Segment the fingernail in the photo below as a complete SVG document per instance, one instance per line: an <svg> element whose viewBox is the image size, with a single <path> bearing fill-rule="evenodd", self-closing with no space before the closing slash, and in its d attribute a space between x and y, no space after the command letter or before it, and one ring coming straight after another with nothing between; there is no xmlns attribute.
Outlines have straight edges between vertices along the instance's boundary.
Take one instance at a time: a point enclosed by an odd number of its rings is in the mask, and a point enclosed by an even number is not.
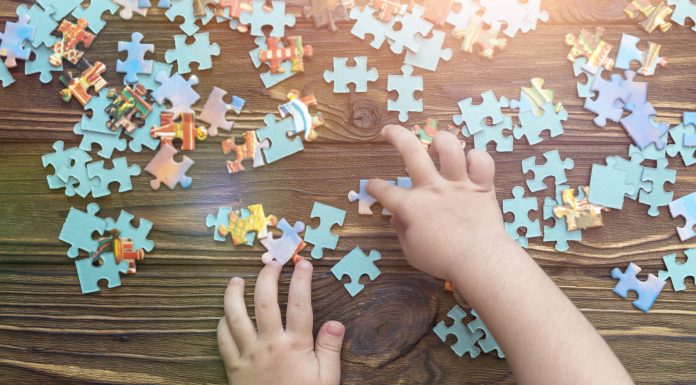
<svg viewBox="0 0 696 385"><path fill-rule="evenodd" d="M334 321L330 322L327 326L326 331L329 335L336 337L340 337L344 334L345 328L341 323Z"/></svg>
<svg viewBox="0 0 696 385"><path fill-rule="evenodd" d="M304 259L298 263L297 266L299 268L304 270L308 270L312 268L312 267L311 263Z"/></svg>
<svg viewBox="0 0 696 385"><path fill-rule="evenodd" d="M232 284L243 283L243 279L239 277L234 277L230 280L230 284Z"/></svg>

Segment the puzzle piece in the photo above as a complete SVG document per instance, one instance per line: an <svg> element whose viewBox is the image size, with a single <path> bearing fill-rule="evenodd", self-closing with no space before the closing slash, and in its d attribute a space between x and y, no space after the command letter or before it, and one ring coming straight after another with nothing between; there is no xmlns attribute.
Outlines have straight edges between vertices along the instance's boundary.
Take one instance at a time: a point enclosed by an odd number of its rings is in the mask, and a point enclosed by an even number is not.
<svg viewBox="0 0 696 385"><path fill-rule="evenodd" d="M473 98L468 98L457 103L462 114L453 116L453 122L458 126L465 124L462 128L462 134L465 136L473 135L487 128L486 122L489 118L493 124L498 124L504 121L505 116L502 111L502 107L509 107L509 100L505 97L497 99L493 91L489 90L481 94L483 102L478 105L473 105Z"/></svg>
<svg viewBox="0 0 696 385"><path fill-rule="evenodd" d="M98 96L91 98L85 106L85 110L91 110L93 115L83 114L81 121L81 130L84 131L99 133L119 136L122 130L112 130L107 126L111 117L107 111L107 107L111 104L111 100L108 97L109 92L106 90L102 90Z"/></svg>
<svg viewBox="0 0 696 385"><path fill-rule="evenodd" d="M688 259L683 263L677 263L676 258L676 254L671 254L663 257L663 260L668 271L658 271L658 278L664 281L671 278L674 291L678 292L686 289L686 279L690 277L696 283L696 249L691 249L684 251Z"/></svg>
<svg viewBox="0 0 696 385"><path fill-rule="evenodd" d="M158 190L163 183L173 191L178 183L182 188L186 189L190 187L192 183L192 179L185 174L193 166L195 162L184 155L182 162L176 162L173 158L179 152L174 147L168 144L163 144L159 151L145 169L145 170L156 178L150 182L151 189Z"/></svg>
<svg viewBox="0 0 696 385"><path fill-rule="evenodd" d="M471 21L472 17L482 10L478 0L455 0L451 9L446 18L446 23L452 25L455 30L459 30L467 28Z"/></svg>
<svg viewBox="0 0 696 385"><path fill-rule="evenodd" d="M368 3L377 10L379 11L376 17L382 21L390 21L394 20L396 16L401 15L406 12L407 8L403 6L399 0L372 0Z"/></svg>
<svg viewBox="0 0 696 385"><path fill-rule="evenodd" d="M591 89L596 77L601 77L602 72L604 71L604 67L598 67L596 75L594 75L590 72L584 69L584 67L587 63L587 58L581 57L573 62L573 67L575 78L582 74L586 75L587 81L585 84L577 82L577 86L578 96L584 98L593 98L597 94L593 91Z"/></svg>
<svg viewBox="0 0 696 385"><path fill-rule="evenodd" d="M608 120L619 122L623 114L623 103L619 103L619 101L626 103L629 99L631 92L629 88L624 87L618 82L611 82L599 76L595 78L590 90L600 92L594 100L590 98L585 98L584 108L599 115L594 120L595 124L600 127L605 127Z"/></svg>
<svg viewBox="0 0 696 385"><path fill-rule="evenodd" d="M251 36L264 36L262 28L265 26L273 27L270 33L270 37L281 37L285 36L285 26L293 27L296 21L295 16L285 14L285 1L274 0L271 2L272 8L268 9L264 0L253 0L251 12L242 12L239 17L240 23L251 27L250 32Z"/></svg>
<svg viewBox="0 0 696 385"><path fill-rule="evenodd" d="M538 203L536 197L524 197L525 192L523 187L517 186L512 189L513 199L503 200L503 213L512 213L514 217L513 222L506 222L505 225L506 232L521 246L525 248L528 247L528 239L541 236L541 229L539 220L529 220L529 212L538 211ZM519 232L520 228L525 228L526 232L523 236Z"/></svg>
<svg viewBox="0 0 696 385"><path fill-rule="evenodd" d="M204 106L198 119L208 124L208 135L212 137L217 137L219 128L229 131L232 129L234 122L226 120L226 113L232 109L236 114L240 114L245 104L245 100L236 96L232 96L232 104L227 104L224 99L228 92L215 86L209 96Z"/></svg>
<svg viewBox="0 0 696 385"><path fill-rule="evenodd" d="M310 142L318 138L317 128L325 124L321 111L313 115L309 111L309 106L317 106L318 102L313 94L302 97L299 90L294 89L289 92L287 96L289 102L278 106L281 117L284 118L289 115L293 118L294 132L297 133L304 132L304 139Z"/></svg>
<svg viewBox="0 0 696 385"><path fill-rule="evenodd" d="M615 74L611 75L611 81L625 89L630 90L630 94L625 104L620 101L615 101L615 106L617 108L626 106L629 108L634 108L634 106L641 106L647 103L648 82L638 82L634 81L636 74L636 72L628 70L624 72L625 76L623 80L619 74Z"/></svg>
<svg viewBox="0 0 696 385"><path fill-rule="evenodd" d="M149 52L154 54L155 48L153 44L141 44L144 35L138 32L133 32L131 36L132 42L118 42L118 52L127 52L128 54L126 61L118 60L116 70L117 72L126 74L125 79L125 83L133 84L139 81L138 74L151 74L153 67L153 60L144 60L145 55Z"/></svg>
<svg viewBox="0 0 696 385"><path fill-rule="evenodd" d="M2 88L6 88L13 84L15 81L8 69L5 65L4 62L0 61L0 81L2 84Z"/></svg>
<svg viewBox="0 0 696 385"><path fill-rule="evenodd" d="M549 103L553 104L555 93L555 91L546 89L543 88L545 81L543 78L532 78L531 81L532 87L521 87L520 100L511 100L509 104L511 109L518 109L520 113L529 111L533 111L535 116L540 116L544 114L543 105ZM555 112L560 112L563 108L562 103L557 103L554 107Z"/></svg>
<svg viewBox="0 0 696 385"><path fill-rule="evenodd" d="M269 71L260 73L260 77L265 87L269 88L293 76L298 73L292 71L292 64L289 60L285 62L281 63L282 72L276 73L272 73ZM252 62L257 69L261 67L262 63L260 57L260 51L269 49L268 48L265 37L257 37L255 41L257 48L249 52Z"/></svg>
<svg viewBox="0 0 696 385"><path fill-rule="evenodd" d="M632 112L630 115L620 120L621 124L637 146L642 149L653 143L657 149L661 149L665 147L665 143L662 139L668 132L669 128L667 124L663 122L655 124L654 119L657 113L650 102L640 106L630 105L625 106L626 109Z"/></svg>
<svg viewBox="0 0 696 385"><path fill-rule="evenodd" d="M163 111L163 107L157 104L154 104L150 113L145 120L143 127L126 134L132 138L128 144L129 149L134 152L139 153L143 151L143 147L149 148L151 150L157 150L160 144L160 140L151 136L149 127L159 127L161 123L160 116Z"/></svg>
<svg viewBox="0 0 696 385"><path fill-rule="evenodd" d="M231 208L224 207L220 207L217 215L208 214L206 218L206 226L210 228L214 228L214 240L218 242L226 242L226 237L222 235L220 229L224 226L228 226L230 217L232 210Z"/></svg>
<svg viewBox="0 0 696 385"><path fill-rule="evenodd" d="M543 154L546 159L546 163L543 165L536 165L536 157L531 157L522 161L522 165L523 173L534 172L536 178L527 181L527 185L532 192L541 191L547 187L543 180L550 176L555 177L555 184L558 185L566 183L567 179L566 180L565 170L573 169L574 163L572 159L568 158L562 160L559 151L553 150Z"/></svg>
<svg viewBox="0 0 696 385"><path fill-rule="evenodd" d="M480 2L485 10L483 17L484 21L497 29L501 29L504 24L506 27L502 32L513 39L520 30L525 33L535 29L539 20L546 21L550 20L548 12L541 10L541 0L535 0L524 2L516 0L500 1L502 0L481 0Z"/></svg>
<svg viewBox="0 0 696 385"><path fill-rule="evenodd" d="M37 0L36 2L44 9L53 11L51 13L52 18L57 21L61 21L83 2L82 0Z"/></svg>
<svg viewBox="0 0 696 385"><path fill-rule="evenodd" d="M78 256L80 250L86 251L87 253L91 253L97 250L98 242L93 236L95 232L103 236L106 226L106 221L96 216L100 209L99 205L95 203L90 203L87 207L87 211L84 212L71 207L58 239L71 245L67 253L69 258L74 258Z"/></svg>
<svg viewBox="0 0 696 385"><path fill-rule="evenodd" d="M654 75L657 65L664 69L669 64L667 59L659 56L661 45L649 41L647 51L642 51L637 48L637 44L640 40L639 38L623 33L615 66L621 69L630 69L631 61L637 61L642 65L636 72L642 75L647 76Z"/></svg>
<svg viewBox="0 0 696 385"><path fill-rule="evenodd" d="M122 129L129 133L133 132L138 128L136 124L133 120L137 115L140 119L146 119L152 111L152 106L148 99L147 91L145 87L137 83L133 88L126 86L120 91L112 88L107 94L107 98L111 101L104 111L109 114L110 118L106 125L111 130L119 133Z"/></svg>
<svg viewBox="0 0 696 385"><path fill-rule="evenodd" d="M307 228L303 239L308 243L314 245L311 255L314 259L323 259L324 249L335 250L339 239L339 236L331 231L332 227L336 225L343 226L346 214L346 211L321 203L315 201L311 214L311 218L320 218L320 225L315 228L311 227Z"/></svg>
<svg viewBox="0 0 696 385"><path fill-rule="evenodd" d="M120 17L125 20L131 20L134 14L138 14L144 17L147 17L148 8L144 8L139 6L139 0L111 0L115 3L119 5L124 8L118 13Z"/></svg>
<svg viewBox="0 0 696 385"><path fill-rule="evenodd" d="M283 46L279 38L269 37L266 41L268 48L267 50L263 49L259 50L259 58L262 63L267 63L272 74L285 72L285 69L281 64L286 61L290 61L291 65L290 70L295 73L304 71L304 57L312 57L315 51L311 45L303 45L303 41L301 36L291 36L286 38L289 43L287 47Z"/></svg>
<svg viewBox="0 0 696 385"><path fill-rule="evenodd" d="M675 7L674 11L671 17L671 20L680 25L684 26L687 18L692 20L693 23L696 23L696 5L689 0L667 0L667 3ZM696 32L696 25L692 26L692 31Z"/></svg>
<svg viewBox="0 0 696 385"><path fill-rule="evenodd" d="M362 179L359 184L359 192L351 191L349 192L348 197L349 201L352 202L359 201L359 209L358 211L360 215L373 215L371 208L372 205L378 201L375 198L369 195L366 190L367 185L370 180ZM388 215L387 209L383 209L382 215ZM388 181L391 185L396 185L396 181Z"/></svg>
<svg viewBox="0 0 696 385"><path fill-rule="evenodd" d="M164 72L167 77L171 76L173 65L161 62L155 61L153 63L153 68L150 74L145 75L141 74L138 78L139 78L139 84L142 84L147 90L154 91L160 86L156 81L156 77L160 72ZM124 80L124 85L128 85L128 83Z"/></svg>
<svg viewBox="0 0 696 385"><path fill-rule="evenodd" d="M90 0L90 5L86 8L79 6L72 12L73 16L78 19L82 18L88 21L88 27L94 34L99 34L106 25L106 23L101 17L107 12L112 15L118 10L118 5L110 0Z"/></svg>
<svg viewBox="0 0 696 385"><path fill-rule="evenodd" d="M173 145L174 139L181 139L181 151L194 151L196 148L196 140L203 141L207 139L207 130L202 126L196 126L196 113L182 113L179 123L175 121L173 113L169 112L163 112L160 116L160 126L150 128L151 137L155 138L159 138L162 144L166 144Z"/></svg>
<svg viewBox="0 0 696 385"><path fill-rule="evenodd" d="M634 0L624 9L624 13L631 19L635 19L641 15L645 18L639 25L647 32L651 33L659 27L662 32L666 32L673 26L668 20L673 11L667 4L661 1L656 5L653 5L651 0Z"/></svg>
<svg viewBox="0 0 696 385"><path fill-rule="evenodd" d="M683 227L678 227L677 232L682 242L692 238L696 235L694 228L696 224L696 193L692 193L688 195L673 201L669 203L669 207L671 215L674 218L681 216L684 218L685 224Z"/></svg>
<svg viewBox="0 0 696 385"><path fill-rule="evenodd" d="M257 139L261 142L268 140L270 144L268 148L263 149L264 158L267 163L272 163L296 153L304 150L304 146L300 137L290 137L289 135L293 130L293 120L289 119L284 119L277 121L273 114L268 114L264 117L265 127L256 130Z"/></svg>
<svg viewBox="0 0 696 385"><path fill-rule="evenodd" d="M108 288L114 288L121 285L120 274L128 272L128 262L124 260L117 264L113 253L102 253L95 262L92 258L86 258L75 262L77 272L82 293L86 294L100 291L98 282L106 279ZM99 261L100 265L94 265Z"/></svg>
<svg viewBox="0 0 696 385"><path fill-rule="evenodd" d="M468 323L467 326L470 332L475 333L478 331L480 331L484 333L486 337L478 339L478 344L481 348L484 353L488 353L495 350L497 354L498 358L506 358L502 350L487 327L474 309L471 309L471 315L476 319Z"/></svg>
<svg viewBox="0 0 696 385"><path fill-rule="evenodd" d="M613 291L617 295L625 299L630 291L635 292L638 298L631 303L645 313L647 313L659 295L666 282L649 273L647 280L643 281L638 280L636 276L642 269L631 262L623 273L619 268L614 268L611 273L612 278L619 280Z"/></svg>
<svg viewBox="0 0 696 385"><path fill-rule="evenodd" d="M9 68L13 68L17 66L16 59L24 60L28 60L32 50L27 46L33 42L36 31L36 27L29 24L31 17L27 14L19 14L17 22L6 22L4 33L0 33L0 57L6 57L4 64Z"/></svg>
<svg viewBox="0 0 696 385"><path fill-rule="evenodd" d="M351 34L352 34L362 40L366 40L366 35L369 34L373 36L370 46L379 50L386 39L386 33L391 30L396 21L393 17L388 21L383 21L374 16L376 9L368 4L361 11L360 7L355 7L351 9L349 18L356 21L351 30Z"/></svg>
<svg viewBox="0 0 696 385"><path fill-rule="evenodd" d="M353 58L356 65L351 67L347 66L348 58L342 57L337 57L333 58L333 71L328 70L324 71L324 80L328 83L333 82L333 93L349 93L348 84L353 83L355 92L362 93L368 91L368 82L373 82L377 80L379 76L378 70L374 68L367 69L368 56L357 56Z"/></svg>
<svg viewBox="0 0 696 385"><path fill-rule="evenodd" d="M353 297L363 290L365 286L359 281L362 276L367 275L370 281L373 281L380 276L381 273L375 262L381 259L381 254L374 250L370 251L369 255L365 254L360 247L356 247L348 254L332 267L331 271L340 282L344 276L348 276L351 282L344 284L344 286L351 296Z"/></svg>
<svg viewBox="0 0 696 385"><path fill-rule="evenodd" d="M437 30L432 30L432 37L428 38L419 35L415 35L414 39L419 48L417 53L410 50L406 52L405 63L413 66L431 71L436 71L440 60L449 61L452 57L452 50L449 48L444 48L445 32Z"/></svg>
<svg viewBox="0 0 696 385"><path fill-rule="evenodd" d="M35 32L34 37L31 43L34 48L38 48L42 45L50 48L58 39L51 33L59 26L52 16L55 12L52 6L44 9L37 4L32 5L30 9L26 4L21 4L17 7L16 14L19 15L25 15L29 16L29 25L35 28Z"/></svg>
<svg viewBox="0 0 696 385"><path fill-rule="evenodd" d="M623 209L624 195L636 190L634 185L626 185L627 175L623 170L613 167L594 164L592 168L589 197L589 202L593 204L615 209Z"/></svg>
<svg viewBox="0 0 696 385"><path fill-rule="evenodd" d="M58 68L50 64L49 59L53 52L54 51L43 45L41 45L37 48L33 49L34 55L33 60L28 60L25 64L25 75L40 74L39 78L41 82L46 84L51 82L53 79L51 72L62 72L63 68L62 63Z"/></svg>
<svg viewBox="0 0 696 385"><path fill-rule="evenodd" d="M644 159L643 155L639 152L631 155L631 161L617 156L606 157L606 164L611 167L622 171L626 173L625 186L625 196L633 200L636 200L640 190L650 191L651 183L642 181L642 177L644 168L641 164Z"/></svg>
<svg viewBox="0 0 696 385"><path fill-rule="evenodd" d="M614 61L610 56L613 46L600 39L606 30L601 27L595 27L595 33L591 33L583 28L577 36L570 33L565 36L566 44L572 47L567 57L572 63L581 57L585 57L587 61L582 68L593 75L597 76L601 67L609 71L613 69L614 65Z"/></svg>
<svg viewBox="0 0 696 385"><path fill-rule="evenodd" d="M557 199L559 204L553 208L553 213L555 217L560 219L565 218L566 227L568 231L582 230L600 227L603 226L602 212L611 211L607 208L589 203L589 187L579 187L577 197L574 189L567 188L563 189L564 186L559 186L556 192L560 191L561 198Z"/></svg>
<svg viewBox="0 0 696 385"><path fill-rule="evenodd" d="M248 210L238 211L230 211L229 220L227 224L218 225L218 231L221 237L226 239L227 235L231 236L233 245L238 245L246 243L253 246L254 235L261 240L269 235L267 226L275 226L277 223L277 219L274 215L265 216L263 206L259 204L254 205L248 206ZM251 238L251 243L248 242Z"/></svg>
<svg viewBox="0 0 696 385"><path fill-rule="evenodd" d="M416 35L425 36L431 31L433 24L423 18L424 10L421 6L414 6L412 10L396 16L395 21L395 25L402 25L399 30L392 28L386 31L385 36L389 39L391 51L397 54L401 54L405 48L412 52L419 53L421 40L415 40Z"/></svg>
<svg viewBox="0 0 696 385"><path fill-rule="evenodd" d="M102 63L98 61L96 63L85 70L78 78L73 78L71 71L66 75L61 76L59 79L65 87L61 92L61 97L64 102L69 103L74 97L84 107L92 97L88 92L90 88L94 88L94 91L98 93L109 84L102 76L106 71L106 66Z"/></svg>
<svg viewBox="0 0 696 385"><path fill-rule="evenodd" d="M352 0L309 0L308 4L303 7L303 17L307 19L312 18L315 30L327 26L331 32L336 32L338 29L335 22L349 21L348 11L352 6Z"/></svg>
<svg viewBox="0 0 696 385"><path fill-rule="evenodd" d="M462 40L460 47L461 50L468 53L473 53L475 45L480 47L479 56L492 60L496 48L502 50L506 48L507 44L507 39L500 36L500 30L496 28L487 25L479 15L472 18L468 26L463 29L456 29L452 31L454 37Z"/></svg>
<svg viewBox="0 0 696 385"><path fill-rule="evenodd" d="M165 15L172 23L179 17L185 21L180 26L181 30L187 34L185 35L192 36L200 29L195 23L197 18L194 12L194 0L172 0L170 7L165 13Z"/></svg>
<svg viewBox="0 0 696 385"><path fill-rule="evenodd" d="M568 230L568 222L574 223L576 218L577 210L573 212L574 206L566 207L564 200L568 194L563 194L564 191L569 190L569 186L559 185L556 189L556 195L555 199L547 197L545 198L543 208L543 220L554 219L554 227L544 226L543 237L543 242L555 242L555 249L563 253L569 249L568 241L582 241L582 232L576 228L572 230ZM571 198L575 200L574 189L571 189ZM601 222L601 210L599 216ZM556 215L557 211L560 215Z"/></svg>
<svg viewBox="0 0 696 385"><path fill-rule="evenodd" d="M452 326L447 326L444 320L440 322L432 329L441 341L445 342L449 335L454 335L458 341L450 347L458 356L463 357L467 352L473 358L479 357L480 349L475 345L484 335L484 331L476 328L473 331L463 322L468 314L456 304L446 315L453 321Z"/></svg>
<svg viewBox="0 0 696 385"><path fill-rule="evenodd" d="M186 74L191 72L190 63L198 63L198 71L212 69L212 57L220 55L220 46L216 43L211 44L208 32L194 34L195 42L190 45L186 44L186 35L174 35L176 49L167 50L165 57L167 63L177 62L177 72L180 74Z"/></svg>
<svg viewBox="0 0 696 385"><path fill-rule="evenodd" d="M687 132L685 133L683 141L685 146L690 147L696 147L696 133L692 133L692 129L696 128L696 112L683 112L683 124L686 128Z"/></svg>
<svg viewBox="0 0 696 385"><path fill-rule="evenodd" d="M263 144L258 142L255 131L246 131L242 136L244 143L238 146L234 138L229 138L221 143L224 155L235 152L235 159L226 161L228 173L232 174L237 172L244 171L245 169L242 162L248 159L253 160L253 167L256 168L265 165L265 163L262 152L263 150L268 148L268 143L266 140Z"/></svg>
<svg viewBox="0 0 696 385"><path fill-rule="evenodd" d="M93 159L86 152L78 148L72 148L65 150L63 141L58 141L53 144L54 153L49 154L42 156L43 167L52 166L54 170L54 175L47 176L48 185L50 189L55 189L66 188L65 194L70 197L78 195L84 198L88 196L91 192L91 181L87 174L86 164Z"/></svg>
<svg viewBox="0 0 696 385"><path fill-rule="evenodd" d="M519 114L519 118L521 125L514 128L514 135L515 139L520 139L525 136L530 145L538 144L543 141L541 134L544 131L548 131L551 138L556 137L564 133L564 130L562 122L568 120L568 112L563 108L557 112L556 107L547 101L542 107L543 115L539 116L535 115L533 110L526 111Z"/></svg>
<svg viewBox="0 0 696 385"><path fill-rule="evenodd" d="M473 135L474 139L474 145L476 149L487 150L487 144L492 141L496 143L496 152L513 152L513 134L512 136L513 128L512 117L505 115L504 116L503 120L499 123L493 126L487 126L482 130ZM510 132L506 136L505 132Z"/></svg>
<svg viewBox="0 0 696 385"><path fill-rule="evenodd" d="M75 48L78 44L82 43L85 48L89 48L96 37L93 33L87 32L88 22L86 19L78 19L76 25L67 20L63 20L59 26L57 31L63 35L52 47L54 53L50 58L50 63L54 66L59 67L62 63L63 59L67 60L70 64L76 65L82 58L85 53Z"/></svg>
<svg viewBox="0 0 696 385"><path fill-rule="evenodd" d="M409 118L409 112L423 112L423 100L414 98L415 91L423 91L423 78L420 76L412 76L413 67L406 65L401 66L402 75L388 75L387 91L397 91L399 96L397 100L389 99L387 109L389 111L399 111L399 121L406 122Z"/></svg>
<svg viewBox="0 0 696 385"><path fill-rule="evenodd" d="M655 217L660 215L659 207L668 205L672 200L673 196L673 192L667 192L664 187L666 182L675 183L677 174L676 170L667 169L668 163L667 159L657 160L657 168L645 168L643 172L642 180L652 182L652 188L648 191L644 190L640 192L639 198L639 202L649 206L648 215Z"/></svg>
<svg viewBox="0 0 696 385"><path fill-rule="evenodd" d="M154 249L155 243L147 238L153 227L153 223L145 219L140 219L137 227L133 226L134 215L122 210L117 221L110 218L106 219L106 232L114 229L119 231L121 239L131 239L133 243L133 248L137 250L142 249L149 253Z"/></svg>
<svg viewBox="0 0 696 385"><path fill-rule="evenodd" d="M288 223L286 219L282 218L275 227L279 229L284 233L280 238L274 238L272 233L259 241L268 251L262 255L262 262L268 263L274 260L283 265L292 259L295 263L303 258L298 253L304 249L306 245L299 234L305 230L305 224L298 221L292 226Z"/></svg>
<svg viewBox="0 0 696 385"><path fill-rule="evenodd" d="M119 183L119 193L127 192L132 190L131 178L140 175L142 169L137 165L133 165L129 166L125 157L121 157L113 160L113 169L105 169L103 161L94 162L87 165L87 170L89 178L95 181L92 187L92 193L94 198L98 198L110 195L109 185L112 183Z"/></svg>
<svg viewBox="0 0 696 385"><path fill-rule="evenodd" d="M200 95L195 91L193 87L199 84L198 76L191 75L188 80L176 72L173 76L166 75L166 72L161 72L156 75L156 81L161 85L152 93L152 97L162 106L167 99L173 106L166 111L173 112L173 119L176 120L181 113L194 113L192 106L200 99Z"/></svg>
<svg viewBox="0 0 696 385"><path fill-rule="evenodd" d="M696 158L694 155L696 152L696 147L689 147L685 146L684 141L685 138L696 134L696 126L680 124L668 130L675 144L666 145L667 153L670 157L677 157L675 156L680 155L685 166L690 166L696 163Z"/></svg>
<svg viewBox="0 0 696 385"><path fill-rule="evenodd" d="M81 122L77 122L72 131L76 134L83 137L79 146L79 148L85 151L92 151L93 144L99 144L100 150L96 153L101 157L109 160L115 150L124 151L127 146L127 142L125 139L121 139L119 135L107 134L101 133L99 132L85 131L81 128Z"/></svg>

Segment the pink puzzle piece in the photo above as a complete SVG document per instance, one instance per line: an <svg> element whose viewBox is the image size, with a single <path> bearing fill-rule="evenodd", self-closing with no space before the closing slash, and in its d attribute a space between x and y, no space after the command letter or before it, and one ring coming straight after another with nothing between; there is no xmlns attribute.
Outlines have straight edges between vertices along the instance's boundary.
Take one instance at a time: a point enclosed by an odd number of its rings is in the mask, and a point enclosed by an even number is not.
<svg viewBox="0 0 696 385"><path fill-rule="evenodd" d="M174 161L174 157L179 151L169 144L164 144L159 151L145 169L149 173L157 178L151 181L151 189L158 190L163 182L170 189L174 190L177 184L180 184L184 189L189 188L192 182L191 178L185 175L188 170L193 166L194 161L184 155L182 163Z"/></svg>

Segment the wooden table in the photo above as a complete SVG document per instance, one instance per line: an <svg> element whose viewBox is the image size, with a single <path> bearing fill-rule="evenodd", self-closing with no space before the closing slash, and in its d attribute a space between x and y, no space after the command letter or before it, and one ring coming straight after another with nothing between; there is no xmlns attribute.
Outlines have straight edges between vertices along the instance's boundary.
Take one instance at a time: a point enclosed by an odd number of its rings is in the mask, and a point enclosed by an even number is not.
<svg viewBox="0 0 696 385"><path fill-rule="evenodd" d="M316 31L301 18L292 33L301 35L316 48L316 56L306 64L306 73L266 91L246 53L254 48L253 38L230 31L222 24L206 27L223 51L212 70L200 73L199 93L205 98L215 85L247 99L247 109L235 120L238 131L261 127L265 113L274 113L293 87L316 95L327 123L318 142L307 144L304 152L274 164L231 176L226 171L218 138L210 139L189 155L197 162L189 174L195 180L189 191L151 191L147 175L134 178L135 191L98 200L104 216L116 217L121 209L156 222L151 235L157 247L139 267L138 275L123 278L123 287L82 296L72 261L65 257L67 246L56 239L70 207L85 208L86 200L65 197L61 191L49 191L40 159L58 139L77 145L72 129L84 111L74 103L67 105L58 98L59 82L43 86L34 75L28 79L15 70L17 83L0 93L0 383L224 383L225 375L217 350L215 328L222 311L222 297L228 278L240 274L252 285L261 266L262 247L232 249L231 245L214 242L204 218L221 206L241 207L258 202L276 216L313 223L308 217L314 200L349 210L338 249L315 263L314 303L317 325L334 318L345 322L349 330L343 352L344 383L395 384L511 383L513 378L507 364L491 355L460 359L430 331L456 302L437 281L408 267L385 216L357 216L357 205L346 201L346 192L357 188L359 178L403 176L405 171L397 153L376 136L383 124L396 122L396 113L386 113L386 74L398 74L401 61L384 47L378 52L348 33L350 27L342 24L339 32ZM671 32L648 35L622 14L623 1L564 1L546 2L552 21L510 41L509 48L490 61L458 52L435 73L425 73L424 114L412 114L410 125L431 116L447 123L457 111L456 102L489 89L515 99L531 77L543 77L569 112L564 135L533 147L517 140L514 153L495 154L498 169L497 186L500 200L511 197L511 187L525 183L519 161L555 148L576 162L568 180L572 186L588 184L591 165L615 154L626 156L630 140L618 124L598 129L576 95L571 63L566 60L565 34L600 25L607 28L606 40L617 45L623 31L660 43L671 64L650 79L650 98L660 119L676 125L683 111L696 110L694 86L696 34L678 25ZM696 290L691 282L685 292L674 293L669 283L648 316L613 294L610 269L633 261L654 274L663 267L661 256L693 247L695 242L679 242L674 227L682 225L663 208L659 218L647 217L646 206L627 200L624 210L605 214L606 227L590 231L566 253L555 252L552 244L532 240L529 252L600 331L639 384L696 382ZM129 40L132 30L141 31L157 49L155 58L161 60L179 29L159 14L126 22L112 16L86 57L104 61L110 69L106 77L114 85L122 78L115 73L116 41ZM353 300L329 272L330 267L356 245L382 252L381 276ZM380 77L367 94L335 95L321 77L335 56L370 55L370 64L379 69ZM677 158L669 163L679 171L674 197L682 197L696 188L696 180ZM2 21L11 20L18 0L0 2ZM129 161L145 166L153 154L128 154ZM290 271L287 267L281 281L281 303L285 303ZM537 194L540 200L553 193L550 189ZM249 289L246 305L254 312ZM299 15L298 6L289 10Z"/></svg>

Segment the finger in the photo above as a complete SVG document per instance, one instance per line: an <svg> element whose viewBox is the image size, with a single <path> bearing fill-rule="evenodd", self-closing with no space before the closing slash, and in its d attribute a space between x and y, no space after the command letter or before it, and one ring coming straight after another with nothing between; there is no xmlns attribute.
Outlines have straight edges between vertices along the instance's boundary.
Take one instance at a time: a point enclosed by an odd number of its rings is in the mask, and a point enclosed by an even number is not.
<svg viewBox="0 0 696 385"><path fill-rule="evenodd" d="M405 234L407 226L401 219L398 215L392 215L390 222L396 233L403 252L405 255L408 253L408 249L407 244L404 240L405 240Z"/></svg>
<svg viewBox="0 0 696 385"><path fill-rule="evenodd" d="M440 171L442 176L448 180L457 181L462 181L467 179L467 164L466 155L463 150L459 140L455 136L448 132L444 131L440 131L434 136L432 148L437 155L440 161Z"/></svg>
<svg viewBox="0 0 696 385"><path fill-rule="evenodd" d="M340 381L340 376L341 372L340 367L341 362L340 358L342 345L345 332L345 326L337 321L329 321L323 325L318 334L315 348L317 357L319 363L320 377L323 384L338 384Z"/></svg>
<svg viewBox="0 0 696 385"><path fill-rule="evenodd" d="M256 321L259 337L278 335L283 332L282 320L278 302L278 281L282 267L277 261L271 261L265 265L259 274L256 285L255 296L255 305Z"/></svg>
<svg viewBox="0 0 696 385"><path fill-rule="evenodd" d="M230 332L226 318L222 317L218 323L217 334L218 346L220 354L226 366L233 365L240 356L240 352Z"/></svg>
<svg viewBox="0 0 696 385"><path fill-rule="evenodd" d="M437 178L438 174L433 162L420 142L409 130L403 127L395 125L388 125L383 128L382 133L383 137L390 143L395 146L403 158L409 174L413 180L415 186L432 182Z"/></svg>
<svg viewBox="0 0 696 385"><path fill-rule="evenodd" d="M256 330L248 314L244 298L245 284L243 279L235 277L229 283L225 292L224 301L224 308L225 318L229 332L239 348L243 351L250 348L253 344L257 337Z"/></svg>
<svg viewBox="0 0 696 385"><path fill-rule="evenodd" d="M487 152L479 150L470 150L467 156L468 169L469 179L480 186L490 188L494 186L495 170L495 163L491 156Z"/></svg>
<svg viewBox="0 0 696 385"><path fill-rule="evenodd" d="M386 209L394 214L399 213L408 194L408 190L394 185L380 179L370 180L366 188L368 194L374 198Z"/></svg>
<svg viewBox="0 0 696 385"><path fill-rule="evenodd" d="M288 297L287 316L287 332L295 336L312 341L313 337L312 333L313 329L313 316L311 298L311 292L312 274L313 268L310 262L304 260L295 265L295 270L291 279Z"/></svg>

